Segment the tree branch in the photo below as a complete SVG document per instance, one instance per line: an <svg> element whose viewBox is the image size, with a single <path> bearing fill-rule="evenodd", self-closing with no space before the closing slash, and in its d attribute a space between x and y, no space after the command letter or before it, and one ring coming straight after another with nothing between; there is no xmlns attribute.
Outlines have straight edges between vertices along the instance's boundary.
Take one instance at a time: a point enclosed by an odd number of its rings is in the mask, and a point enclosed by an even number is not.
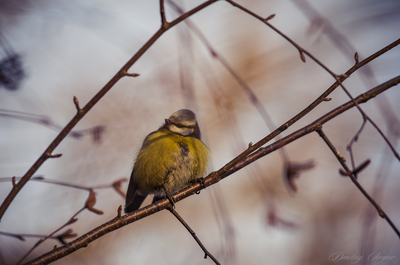
<svg viewBox="0 0 400 265"><path fill-rule="evenodd" d="M220 178L222 179L230 175L244 167L260 158L308 134L316 131L321 129L322 125L337 116L355 106L353 102L349 101L326 114L312 123L296 131L276 142L270 145L260 149L248 156L237 164L223 176ZM366 92L355 98L355 101L359 104L364 103L381 93L390 88L400 83L400 75Z"/></svg>
<svg viewBox="0 0 400 265"><path fill-rule="evenodd" d="M167 197L148 206L142 208L130 214L123 216L118 215L117 217L85 234L64 246L55 249L27 263L31 265L42 264L46 264L59 259L81 248L85 247L91 242L108 233L160 211L171 207L171 203ZM204 180L204 184L196 183L188 187L173 195L176 202L188 197L228 176L268 154L295 140L300 138L310 133L321 129L323 124L344 112L355 106L353 102L350 101L335 109L309 125L281 139L273 144L259 150L244 159L221 177L218 172L211 172ZM400 76L388 81L355 98L355 101L359 104L366 102L377 95L394 86L400 83ZM236 157L233 161L237 159Z"/></svg>
<svg viewBox="0 0 400 265"><path fill-rule="evenodd" d="M204 258L210 257L214 262L215 264L220 265L219 261L206 249L200 240L195 233L190 227L178 213L171 207L169 210L179 221L188 231L192 236L198 244L205 254Z"/></svg>
<svg viewBox="0 0 400 265"><path fill-rule="evenodd" d="M221 176L225 174L229 170L240 161L259 148L274 138L278 135L303 117L310 112L318 105L326 99L328 95L334 91L340 84L338 81L342 82L358 69L400 44L400 39L397 40L360 62L358 62L344 74L330 87L320 96L315 100L306 108L299 113L288 121L279 127L267 136L255 144L252 145L246 150L227 164L217 172L216 176Z"/></svg>
<svg viewBox="0 0 400 265"><path fill-rule="evenodd" d="M15 184L5 199L0 207L0 221L5 212L15 197L22 188L29 180L31 177L38 169L50 156L54 150L68 134L72 129L89 111L121 78L125 76L131 66L151 47L160 36L173 26L179 23L188 17L217 1L218 0L210 0L187 12L170 23L166 24L162 24L160 29L149 39L129 61L125 64L103 88L82 108L79 109L76 114L58 135L38 159L16 185ZM74 99L75 107L77 101Z"/></svg>

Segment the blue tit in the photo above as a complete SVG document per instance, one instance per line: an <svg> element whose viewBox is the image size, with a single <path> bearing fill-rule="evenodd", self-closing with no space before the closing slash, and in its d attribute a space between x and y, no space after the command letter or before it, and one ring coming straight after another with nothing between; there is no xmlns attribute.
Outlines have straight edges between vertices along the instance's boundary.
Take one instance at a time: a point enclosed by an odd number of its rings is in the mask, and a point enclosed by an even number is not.
<svg viewBox="0 0 400 265"><path fill-rule="evenodd" d="M139 209L148 194L154 194L153 203L158 200L168 196L171 200L171 195L187 186L190 183L205 176L208 167L209 151L205 144L201 141L201 133L196 118L195 113L190 110L185 109L181 109L172 114L158 130L149 134L145 139L137 156L131 175L126 197L125 213L129 213Z"/></svg>

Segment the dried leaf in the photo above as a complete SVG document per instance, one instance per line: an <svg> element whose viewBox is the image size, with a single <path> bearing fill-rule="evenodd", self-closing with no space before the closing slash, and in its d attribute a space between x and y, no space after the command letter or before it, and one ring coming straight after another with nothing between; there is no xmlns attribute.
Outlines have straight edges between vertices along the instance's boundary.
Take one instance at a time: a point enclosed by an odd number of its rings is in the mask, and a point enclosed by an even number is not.
<svg viewBox="0 0 400 265"><path fill-rule="evenodd" d="M67 230L63 233L59 235L54 236L64 245L68 243L64 240L67 239L77 237L77 235L75 232L74 234L72 229L69 229Z"/></svg>
<svg viewBox="0 0 400 265"><path fill-rule="evenodd" d="M266 216L266 221L268 225L276 227L281 226L279 227L290 228L294 228L297 226L296 223L293 222L285 219L280 216L276 205L274 202L268 202Z"/></svg>
<svg viewBox="0 0 400 265"><path fill-rule="evenodd" d="M97 144L101 143L102 134L103 134L105 130L105 126L99 125L101 126L98 126L94 127L91 131L92 138L94 143Z"/></svg>
<svg viewBox="0 0 400 265"><path fill-rule="evenodd" d="M127 180L126 178L123 178L119 179L113 182L112 187L113 185L113 187L116 191L118 193L123 197L125 198L126 197L126 193L121 189L121 184L122 182L126 182Z"/></svg>
<svg viewBox="0 0 400 265"><path fill-rule="evenodd" d="M314 161L307 161L309 162L301 163L288 163L285 168L284 181L286 185L288 190L291 192L295 192L297 191L297 187L295 184L295 179L297 179L300 175L301 171L308 170L314 167L315 166Z"/></svg>
<svg viewBox="0 0 400 265"><path fill-rule="evenodd" d="M89 196L85 204L85 207L89 210L97 214L103 214L103 211L99 210L94 208L94 206L96 202L96 197L95 193L91 188L89 195Z"/></svg>
<svg viewBox="0 0 400 265"><path fill-rule="evenodd" d="M371 162L371 161L372 160L368 159L365 161L359 166L354 170L353 174L355 175L357 174L367 167Z"/></svg>

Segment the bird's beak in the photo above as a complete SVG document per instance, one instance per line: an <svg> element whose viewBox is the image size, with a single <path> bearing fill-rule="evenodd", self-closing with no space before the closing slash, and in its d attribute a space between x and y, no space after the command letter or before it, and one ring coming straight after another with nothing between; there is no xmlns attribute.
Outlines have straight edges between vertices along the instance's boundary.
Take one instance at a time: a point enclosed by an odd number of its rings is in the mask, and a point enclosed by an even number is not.
<svg viewBox="0 0 400 265"><path fill-rule="evenodd" d="M165 123L168 125L171 124L170 120L169 119L165 119Z"/></svg>

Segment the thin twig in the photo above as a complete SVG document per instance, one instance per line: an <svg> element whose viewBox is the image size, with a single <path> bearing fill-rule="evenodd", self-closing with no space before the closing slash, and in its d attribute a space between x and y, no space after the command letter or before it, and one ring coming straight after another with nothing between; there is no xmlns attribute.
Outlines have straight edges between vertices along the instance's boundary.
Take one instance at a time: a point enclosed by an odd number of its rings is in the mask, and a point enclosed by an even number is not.
<svg viewBox="0 0 400 265"><path fill-rule="evenodd" d="M334 26L328 19L319 14L317 10L309 3L305 0L292 0L300 9L305 15L309 17L311 23L311 26L316 25L319 27L323 28L323 32L340 51L344 54L347 59L353 60L352 56L354 53L354 57L357 64L359 59L357 52L355 53L356 49L346 37L337 29ZM399 119L398 119L385 95L383 95L375 101L378 105L383 117L388 125L389 129L393 131L393 123L398 128L400 125ZM372 69L369 65L365 65L359 72L366 87L375 87L378 83L375 77Z"/></svg>
<svg viewBox="0 0 400 265"><path fill-rule="evenodd" d="M378 131L381 136L386 142L398 160L400 160L400 155L396 151L393 146L388 139L374 122L366 114L358 105L355 101L353 97L343 84L341 78L348 76L345 74L340 76L336 74L320 61L309 52L303 48L290 38L272 25L268 21L270 18L265 19L251 11L231 0L225 0L234 6L238 8L244 12L256 18L264 23L284 38L289 42L299 51L301 59L305 62L305 58L304 54L305 54L326 71L332 76L343 90L354 103L359 112L362 114L363 118L368 120L374 127ZM356 60L356 64L359 62Z"/></svg>
<svg viewBox="0 0 400 265"><path fill-rule="evenodd" d="M222 179L264 156L312 132L319 131L322 129L322 125L347 110L355 106L353 101L350 101L333 110L307 126L285 137L279 141L264 148L261 148L241 161L224 175ZM355 101L359 104L364 103L386 90L400 83L400 76L398 76L382 84L355 98ZM355 180L357 181L355 177L352 180L364 195L374 206L377 210L380 216L386 219L389 224L400 238L400 235L398 230L386 214L382 215L382 211L378 204L369 196ZM346 160L337 152L334 153L343 164ZM347 164L345 169L349 176L355 175L348 169Z"/></svg>
<svg viewBox="0 0 400 265"><path fill-rule="evenodd" d="M354 157L352 149L353 144L357 141L359 136L363 130L367 121L367 119L363 119L363 122L360 128L353 137L350 142L347 146L346 148L349 152L351 161L352 169L353 173L355 169L355 164ZM355 177L357 178L357 176L355 173Z"/></svg>
<svg viewBox="0 0 400 265"><path fill-rule="evenodd" d="M60 125L56 124L50 117L42 115L37 115L18 111L14 111L10 110L0 109L0 116L13 118L34 123L39 124L51 129L59 132L63 129ZM89 134L93 135L93 140L95 143L99 143L101 139L101 135L105 130L105 126L99 125L91 128L80 130L71 130L68 136L78 139L85 135L85 134ZM80 111L79 107L79 103L74 96L74 101L76 108Z"/></svg>
<svg viewBox="0 0 400 265"><path fill-rule="evenodd" d="M223 193L219 185L216 185L212 187L210 194L210 198L212 207L212 211L214 216L222 238L221 246L223 253L226 258L225 262L228 264L237 264L236 245L236 235L235 230L230 213L223 195Z"/></svg>
<svg viewBox="0 0 400 265"><path fill-rule="evenodd" d="M332 86L327 89L324 93L315 100L307 107L288 121L279 127L274 131L264 138L258 142L254 144L247 149L228 163L215 174L217 178L216 181L219 181L218 177L223 175L234 166L239 162L245 158L250 154L274 138L279 134L284 131L292 125L314 109L318 105L325 100L329 94L333 92L339 85L339 83L337 80ZM392 43L378 51L362 61L357 63L352 67L343 75L338 79L342 82L358 69L400 44L400 38Z"/></svg>
<svg viewBox="0 0 400 265"><path fill-rule="evenodd" d="M63 186L90 191L91 190L97 189L114 188L117 192L118 193L124 197L125 197L124 192L120 189L121 183L127 181L127 179L126 178L122 178L118 179L112 183L110 184L100 184L92 187L88 187L80 185L74 184L69 183L51 179L47 179L45 178L41 175L35 175L31 177L30 181L36 181L51 184ZM5 182L14 181L14 182L21 179L21 177L14 177L10 178L0 178L0 182Z"/></svg>
<svg viewBox="0 0 400 265"><path fill-rule="evenodd" d="M6 236L13 237L22 241L25 241L25 237L38 238L43 238L49 235L32 234L17 234L5 232L0 231L0 235ZM49 238L58 240L58 238L54 236L49 237Z"/></svg>
<svg viewBox="0 0 400 265"><path fill-rule="evenodd" d="M16 184L0 208L0 218L2 217L8 206L22 187L29 179L33 174L49 156L54 149L75 125L104 95L118 80L124 76L126 72L135 61L166 31L171 27L191 15L189 12L170 23L164 23L160 29L138 52L123 68L124 71L118 72L102 90L82 109L82 113L77 113L76 115L53 142L44 153L32 167L23 178L21 181ZM327 95L335 89L347 76L336 77L336 82L332 90L328 90L323 94L324 96L314 101L315 105L308 108L295 117L298 119L286 123L276 130L271 134L255 145L250 146L247 150L238 157L230 162L226 166L216 173L210 174L209 183L220 179L223 173L226 173L235 164L273 138L273 134L277 135L288 128L292 124L314 108L317 105L325 99ZM79 245L72 244L66 249L62 249L61 253L69 253L74 251L75 247L81 247L85 246L90 242L110 231L110 229L115 229L119 226L126 225L125 223L117 223L129 219L127 218L123 219L122 217L116 221L112 220L103 227L101 232L96 229L92 231L91 235L86 238L80 238ZM194 13L211 4L216 1L209 1L197 7ZM190 189L186 189L182 192L186 197L190 193ZM168 205L168 202L165 201L163 202L157 203L157 209L161 203ZM53 260L58 259L60 256L52 256ZM357 68L361 67L358 62L354 67ZM357 105L354 98L352 104ZM133 217L128 220L131 221L136 218ZM153 209L145 207L148 210ZM302 51L301 55L306 52ZM114 223L115 227L112 226Z"/></svg>
<svg viewBox="0 0 400 265"><path fill-rule="evenodd" d="M336 148L325 134L322 130L317 130L318 133L328 146L335 155L342 166L346 172L350 173L349 176L350 177L352 181L361 192L370 202L376 209L381 217L385 219L389 224L395 232L400 239L400 232L391 220L379 205L365 190L358 181L355 174L352 173L343 159Z"/></svg>
<svg viewBox="0 0 400 265"><path fill-rule="evenodd" d="M161 23L162 27L166 27L168 23L166 19L164 7L164 0L161 0L159 1L160 5L160 11Z"/></svg>
<svg viewBox="0 0 400 265"><path fill-rule="evenodd" d="M0 221L6 211L11 203L22 188L45 161L49 158L48 154L51 154L54 150L68 134L72 129L91 109L119 80L125 76L131 66L154 44L157 39L169 29L175 25L181 22L185 19L217 1L219 0L210 0L187 12L170 23L164 23L160 28L139 50L111 79L83 108L79 111L63 129L32 166L22 178L11 190L0 207Z"/></svg>
<svg viewBox="0 0 400 265"><path fill-rule="evenodd" d="M87 207L83 207L75 213L67 222L60 227L53 231L52 233L36 242L34 246L21 258L17 264L17 265L21 264L24 259L36 248L45 241L50 238L56 233L65 227L71 224L76 222L77 220L75 217L85 209Z"/></svg>
<svg viewBox="0 0 400 265"><path fill-rule="evenodd" d="M188 231L192 236L198 244L205 254L204 258L210 257L215 263L220 265L220 264L216 258L206 249L200 240L195 233L190 227L178 213L171 207L169 210L180 222Z"/></svg>
<svg viewBox="0 0 400 265"><path fill-rule="evenodd" d="M46 264L59 259L81 248L85 247L90 243L99 238L111 232L162 210L170 208L172 206L169 199L165 198L147 206L142 208L130 214L123 216L118 216L103 225L99 226L64 246L55 249L31 261L26 264ZM309 133L317 131L323 124L351 108L355 106L351 100L327 114L308 126L291 134L272 144L255 152L239 163L221 177L225 178L242 168L252 163L258 159L303 136ZM173 195L175 201L177 202L187 197L192 195L205 188L218 182L221 178L217 172L211 172L204 180L204 184L196 183L189 186ZM354 99L360 104L367 101L391 87L400 83L400 75L367 92Z"/></svg>
<svg viewBox="0 0 400 265"><path fill-rule="evenodd" d="M362 226L362 235L360 239L361 246L360 250L360 254L366 256L373 252L373 247L377 231L376 230L376 224L377 216L373 207L369 207L369 205L365 209L363 214L364 218ZM381 202L383 197L385 196L385 192L382 191L385 185L384 186L385 181L389 175L391 169L391 165L394 161L394 157L383 155L378 163L379 167L378 172L376 176L372 185L372 190L371 195L377 203ZM390 129L388 137L392 140L395 145L399 142L398 137L394 131ZM384 154L388 153L387 152L389 147L384 146Z"/></svg>
<svg viewBox="0 0 400 265"><path fill-rule="evenodd" d="M261 148L244 159L239 162L220 178L222 179L230 175L251 163L260 158L306 135L321 129L322 125L337 116L355 106L353 102L350 101L336 108L308 125L292 133L278 141L272 144L265 147ZM355 101L359 104L365 103L379 94L392 87L400 83L400 75L366 92L355 98Z"/></svg>
<svg viewBox="0 0 400 265"><path fill-rule="evenodd" d="M227 70L240 86L248 97L251 103L255 106L268 128L272 131L277 128L271 117L261 102L251 88L244 79L218 51L214 48L202 32L190 19L186 19L185 23L200 40L209 51L212 56L221 63L223 67ZM181 7L171 0L168 0L168 3L180 14L185 13ZM283 148L279 150L285 165L290 163L287 155ZM280 140L279 136L277 136L277 140Z"/></svg>

